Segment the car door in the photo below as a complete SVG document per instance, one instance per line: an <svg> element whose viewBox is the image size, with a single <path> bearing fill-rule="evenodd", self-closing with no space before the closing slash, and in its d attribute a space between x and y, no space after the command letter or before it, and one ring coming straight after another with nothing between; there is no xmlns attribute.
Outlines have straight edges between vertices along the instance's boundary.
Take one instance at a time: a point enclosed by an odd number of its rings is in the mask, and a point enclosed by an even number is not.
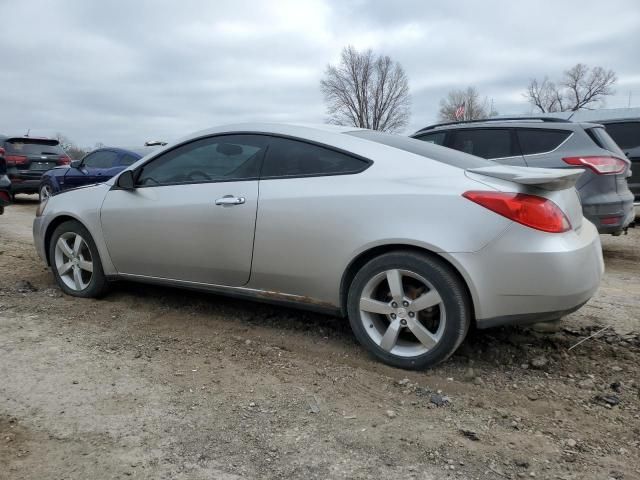
<svg viewBox="0 0 640 480"><path fill-rule="evenodd" d="M87 185L104 181L109 177L104 177L104 172L115 165L118 156L117 152L109 150L98 150L91 153L84 158L78 168L71 168L65 175L63 189L75 188L83 185Z"/></svg>
<svg viewBox="0 0 640 480"><path fill-rule="evenodd" d="M111 189L107 194L101 209L101 219L104 237L112 260L119 273L132 275L227 286L241 286L247 283L250 275L258 195L258 174L267 138L255 135L221 135L196 140L162 153L135 170L136 186L134 190Z"/></svg>
<svg viewBox="0 0 640 480"><path fill-rule="evenodd" d="M517 143L514 132L509 128L491 127L493 128L464 128L454 129L450 131L447 140L446 146L467 153L508 165L526 166L525 161L520 152Z"/></svg>
<svg viewBox="0 0 640 480"><path fill-rule="evenodd" d="M354 182L354 177L368 168L371 162L331 148L289 138L274 138L270 143L261 173L259 206L256 224L255 243L250 287L305 296L312 290L329 299L338 287L338 282L331 284L322 283L317 279L337 276L335 268L342 260L335 258L338 243L344 242L345 235L353 241L355 225L344 224L352 209L368 209L362 202L364 195L359 194L369 188L371 184ZM363 222L376 222L382 220L362 215ZM366 230L358 229L360 235Z"/></svg>

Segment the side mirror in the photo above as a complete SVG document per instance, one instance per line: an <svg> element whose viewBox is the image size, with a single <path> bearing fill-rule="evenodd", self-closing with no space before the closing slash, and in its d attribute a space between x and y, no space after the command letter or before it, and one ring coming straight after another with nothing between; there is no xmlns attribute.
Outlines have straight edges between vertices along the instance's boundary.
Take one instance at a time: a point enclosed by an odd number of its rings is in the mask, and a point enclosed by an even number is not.
<svg viewBox="0 0 640 480"><path fill-rule="evenodd" d="M80 160L72 160L70 163L70 167L78 169L81 165L82 161Z"/></svg>
<svg viewBox="0 0 640 480"><path fill-rule="evenodd" d="M126 190L130 190L130 191L135 189L135 183L133 171L129 170L125 170L118 178L116 184L120 188Z"/></svg>

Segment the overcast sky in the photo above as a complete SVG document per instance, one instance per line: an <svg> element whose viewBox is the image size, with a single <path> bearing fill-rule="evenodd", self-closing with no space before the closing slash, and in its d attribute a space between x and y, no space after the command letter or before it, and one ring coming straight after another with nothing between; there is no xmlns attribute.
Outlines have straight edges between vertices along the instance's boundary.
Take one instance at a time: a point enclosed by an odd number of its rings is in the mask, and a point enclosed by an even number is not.
<svg viewBox="0 0 640 480"><path fill-rule="evenodd" d="M617 94L607 100L607 107L626 107L631 93L631 106L640 106L640 2L636 0L523 2L519 1L350 1L346 0L220 1L70 1L0 0L3 21L0 30L0 133L46 135L61 132L83 147L99 142L115 145L138 145L149 139L171 140L196 130L223 123L259 120L305 122L322 122L326 116L318 85L328 62L336 62L343 46L351 44L360 49L371 48L400 62L408 74L412 97L412 116L408 132L435 121L439 102L448 90L474 85L493 102L500 114L530 112L521 94L530 77L557 76L577 62L611 68L618 73Z"/></svg>

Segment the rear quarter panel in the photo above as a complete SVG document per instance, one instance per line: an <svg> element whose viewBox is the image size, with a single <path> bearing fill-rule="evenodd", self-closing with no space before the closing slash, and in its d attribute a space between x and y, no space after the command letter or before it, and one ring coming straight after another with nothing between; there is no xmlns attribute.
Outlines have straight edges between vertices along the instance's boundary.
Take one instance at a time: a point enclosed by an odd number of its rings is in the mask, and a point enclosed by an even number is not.
<svg viewBox="0 0 640 480"><path fill-rule="evenodd" d="M309 297L339 306L341 278L347 267L359 254L377 246L395 244L420 247L447 256L446 252L472 252L480 249L507 228L509 221L461 197L465 190L483 189L483 185L465 177L463 170L443 165L425 158L406 154L419 160L402 162L402 169L375 163L361 174L306 178L261 180L250 287Z"/></svg>

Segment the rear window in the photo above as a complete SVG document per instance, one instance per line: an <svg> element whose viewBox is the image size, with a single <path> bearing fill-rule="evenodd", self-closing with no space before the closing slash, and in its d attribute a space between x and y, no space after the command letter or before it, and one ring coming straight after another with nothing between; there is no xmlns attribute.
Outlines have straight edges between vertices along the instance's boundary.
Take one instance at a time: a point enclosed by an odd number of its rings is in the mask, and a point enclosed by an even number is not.
<svg viewBox="0 0 640 480"><path fill-rule="evenodd" d="M493 162L469 155L466 155L447 148L438 146L427 142L403 136L368 130L345 132L349 135L361 138L405 151L414 154L438 161L445 164L464 169L483 167L495 165Z"/></svg>
<svg viewBox="0 0 640 480"><path fill-rule="evenodd" d="M605 125L607 131L620 148L625 149L634 148L640 146L640 122L627 122L625 123L614 123Z"/></svg>
<svg viewBox="0 0 640 480"><path fill-rule="evenodd" d="M586 129L587 132L597 145L613 153L624 156L624 154L616 143L609 135L606 130L602 127L596 127L594 128Z"/></svg>
<svg viewBox="0 0 640 480"><path fill-rule="evenodd" d="M60 146L58 140L32 139L19 139L10 139L4 142L7 154L38 155L65 155L64 151Z"/></svg>
<svg viewBox="0 0 640 480"><path fill-rule="evenodd" d="M565 141L573 132L564 130L521 129L516 130L521 149L522 155L528 155L544 153L552 151Z"/></svg>

